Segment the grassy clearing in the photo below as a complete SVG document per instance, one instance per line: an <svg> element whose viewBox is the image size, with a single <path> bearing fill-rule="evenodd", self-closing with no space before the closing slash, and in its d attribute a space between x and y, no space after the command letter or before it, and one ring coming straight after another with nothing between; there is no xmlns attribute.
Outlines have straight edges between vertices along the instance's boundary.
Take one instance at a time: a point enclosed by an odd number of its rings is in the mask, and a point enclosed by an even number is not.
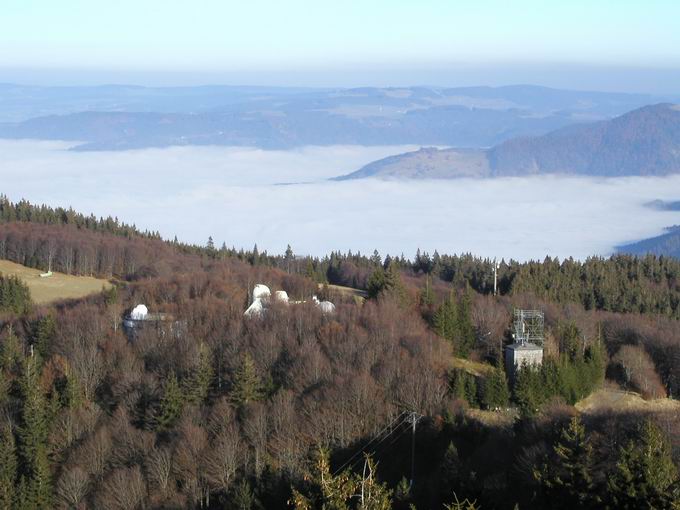
<svg viewBox="0 0 680 510"><path fill-rule="evenodd" d="M368 293L366 291L354 288L336 285L326 285L330 291L337 293L343 296L349 296L353 298L359 304L363 303L364 300L368 297ZM317 285L320 291L325 285L322 284Z"/></svg>
<svg viewBox="0 0 680 510"><path fill-rule="evenodd" d="M598 414L606 412L610 413L633 412L655 412L676 411L680 410L680 401L667 398L652 400L644 400L639 394L623 390L608 384L603 388L595 392L575 405L576 409L585 414Z"/></svg>
<svg viewBox="0 0 680 510"><path fill-rule="evenodd" d="M112 285L106 280L90 277L68 275L55 272L50 278L40 278L42 271L30 268L5 260L0 260L0 273L7 275L15 275L25 282L29 289L33 303L44 304L63 299L77 299L101 291L103 287L108 288Z"/></svg>
<svg viewBox="0 0 680 510"><path fill-rule="evenodd" d="M457 357L453 357L452 367L456 369L460 369L470 374L477 377L483 376L487 374L492 371L494 367L487 363L478 362L467 359Z"/></svg>

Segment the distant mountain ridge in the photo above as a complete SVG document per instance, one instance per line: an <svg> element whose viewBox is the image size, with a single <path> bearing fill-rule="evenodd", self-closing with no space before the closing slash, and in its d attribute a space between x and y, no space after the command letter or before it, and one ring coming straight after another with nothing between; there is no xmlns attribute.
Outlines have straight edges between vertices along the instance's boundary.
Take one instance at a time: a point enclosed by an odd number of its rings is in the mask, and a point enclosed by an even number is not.
<svg viewBox="0 0 680 510"><path fill-rule="evenodd" d="M336 145L341 144L386 145L416 144L430 146L491 147L512 138L537 136L577 123L607 119L652 102L680 99L637 94L571 91L526 85L499 87L468 87L454 88L432 87L320 89L209 86L203 87L150 88L130 86L74 87L32 87L0 83L0 138L15 139L23 138L76 141L83 143L76 150L119 150L177 145L231 145L281 149L310 145Z"/></svg>
<svg viewBox="0 0 680 510"><path fill-rule="evenodd" d="M666 228L667 232L659 236L622 246L617 248L617 253L625 253L638 255L653 254L659 256L664 256L680 258L680 226L676 225Z"/></svg>
<svg viewBox="0 0 680 510"><path fill-rule="evenodd" d="M407 178L445 178L514 176L548 174L563 174L597 176L658 176L680 173L680 107L668 102L640 108L610 120L568 126L540 136L513 138L485 150L427 149L395 156L371 163L355 172L338 178L339 180L370 177Z"/></svg>

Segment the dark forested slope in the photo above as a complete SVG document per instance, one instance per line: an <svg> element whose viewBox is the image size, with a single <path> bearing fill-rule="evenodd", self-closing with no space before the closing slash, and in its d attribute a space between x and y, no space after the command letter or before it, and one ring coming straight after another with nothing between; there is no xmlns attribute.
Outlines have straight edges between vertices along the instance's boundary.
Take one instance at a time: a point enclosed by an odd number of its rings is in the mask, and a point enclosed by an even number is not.
<svg viewBox="0 0 680 510"><path fill-rule="evenodd" d="M626 253L638 255L652 254L660 256L673 257L680 260L680 226L667 227L667 232L658 236L633 243L619 247L618 250L621 253Z"/></svg>
<svg viewBox="0 0 680 510"><path fill-rule="evenodd" d="M54 210L22 204L22 217L0 223L0 255L37 266L50 257L76 274L93 273L114 277L115 287L90 298L43 307L14 305L27 299L17 280L0 280L0 291L9 298L0 311L0 508L315 509L437 509L468 498L465 508L639 508L669 508L678 502L678 421L673 411L649 414L623 409L579 415L572 405L600 386L604 377L655 402L680 388L680 323L654 293L677 300L677 264L656 258L617 257L607 260L501 264L501 296L491 296L489 261L473 258L418 254L414 261L351 254L318 260L229 250L184 245L122 230L120 225L92 220L80 225L54 220ZM545 362L541 368L520 368L513 385L504 376L501 352L515 307L540 308L546 313ZM249 289L261 282L307 303L285 305L274 302L261 317L245 318ZM127 311L142 302L171 321L127 336L120 323ZM345 279L368 288L369 299L362 303L317 283ZM336 312L326 315L309 301L316 292L336 303ZM558 484L577 464L579 479L570 485ZM597 289L588 310L583 301L590 288ZM364 505L355 497L364 488ZM483 370L465 370L466 362Z"/></svg>

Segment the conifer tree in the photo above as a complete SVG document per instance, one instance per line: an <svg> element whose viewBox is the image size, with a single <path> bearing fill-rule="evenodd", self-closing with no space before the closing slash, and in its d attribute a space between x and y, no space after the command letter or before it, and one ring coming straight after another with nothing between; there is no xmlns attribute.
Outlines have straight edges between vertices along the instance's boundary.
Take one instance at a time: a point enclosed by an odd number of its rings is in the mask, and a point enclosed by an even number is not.
<svg viewBox="0 0 680 510"><path fill-rule="evenodd" d="M67 365L66 370L66 385L64 395L65 405L72 409L78 408L83 404L84 398L84 392L73 370Z"/></svg>
<svg viewBox="0 0 680 510"><path fill-rule="evenodd" d="M457 310L457 323L458 351L463 357L467 357L470 351L474 346L476 337L471 315L472 303L471 289L468 285L459 303Z"/></svg>
<svg viewBox="0 0 680 510"><path fill-rule="evenodd" d="M578 416L572 418L569 424L562 429L559 439L553 448L553 455L546 464L534 470L534 476L543 488L547 499L553 508L563 509L582 508L593 508L602 503L595 488L594 479L593 447L587 437L585 428Z"/></svg>
<svg viewBox="0 0 680 510"><path fill-rule="evenodd" d="M24 364L21 385L23 405L21 427L19 428L20 450L24 466L24 470L27 475L24 486L25 492L23 496L28 506L35 509L51 508L51 476L48 455L49 407L40 383L39 361L37 356L31 356L24 359Z"/></svg>
<svg viewBox="0 0 680 510"><path fill-rule="evenodd" d="M31 339L35 349L42 359L46 359L49 353L50 346L56 332L56 323L54 319L51 315L46 315L36 320L32 325Z"/></svg>
<svg viewBox="0 0 680 510"><path fill-rule="evenodd" d="M17 459L14 435L9 424L5 424L0 430L0 509L11 509L14 501L17 481Z"/></svg>
<svg viewBox="0 0 680 510"><path fill-rule="evenodd" d="M235 510L254 510L261 507L250 485L247 480L243 480L235 487L231 501L231 507Z"/></svg>
<svg viewBox="0 0 680 510"><path fill-rule="evenodd" d="M198 363L194 368L190 376L187 381L187 386L186 390L187 400L195 404L199 404L205 401L208 397L214 376L214 371L212 365L212 358L209 349L206 344L202 343L199 346L199 356Z"/></svg>
<svg viewBox="0 0 680 510"><path fill-rule="evenodd" d="M465 399L471 406L476 407L478 406L478 390L476 377L463 371L464 377Z"/></svg>
<svg viewBox="0 0 680 510"><path fill-rule="evenodd" d="M429 307L433 305L434 301L434 297L431 286L431 279L429 273L426 278L425 286L421 292L420 297L420 303L421 307Z"/></svg>
<svg viewBox="0 0 680 510"><path fill-rule="evenodd" d="M172 428L180 416L184 405L184 397L176 376L173 372L165 382L163 398L162 397L159 413L156 422L156 428L160 431L166 431Z"/></svg>
<svg viewBox="0 0 680 510"><path fill-rule="evenodd" d="M233 386L231 394L231 399L235 404L240 405L259 400L263 397L263 385L260 377L257 372L255 364L251 356L247 353L245 353L239 366L234 376Z"/></svg>
<svg viewBox="0 0 680 510"><path fill-rule="evenodd" d="M11 325L7 328L7 332L3 340L0 344L0 366L9 374L20 375L23 359L23 353L22 346Z"/></svg>
<svg viewBox="0 0 680 510"><path fill-rule="evenodd" d="M453 343L455 342L458 329L458 316L457 305L453 291L449 297L449 298L442 303L434 316L434 328L436 333L440 336Z"/></svg>
<svg viewBox="0 0 680 510"><path fill-rule="evenodd" d="M440 486L441 496L444 500L449 497L452 489L460 489L462 482L461 477L463 469L463 466L457 449L453 442L450 442L447 448L442 461L440 472Z"/></svg>
<svg viewBox="0 0 680 510"><path fill-rule="evenodd" d="M291 269L291 265L294 259L294 254L290 244L288 244L285 252L284 259L286 263L286 270L290 275Z"/></svg>
<svg viewBox="0 0 680 510"><path fill-rule="evenodd" d="M30 311L32 304L29 290L26 284L16 276L11 276L5 277L0 272L0 311L7 311L19 314L24 314Z"/></svg>
<svg viewBox="0 0 680 510"><path fill-rule="evenodd" d="M382 266L378 266L373 272L370 276L367 282L367 289L368 297L373 299L377 298L380 294L386 287L386 273Z"/></svg>
<svg viewBox="0 0 680 510"><path fill-rule="evenodd" d="M451 388L454 398L462 400L466 400L466 384L465 380L467 375L464 371L460 370L454 371L452 379L453 379Z"/></svg>
<svg viewBox="0 0 680 510"><path fill-rule="evenodd" d="M513 392L514 398L523 416L533 416L537 409L543 404L540 373L538 369L531 365L524 364L516 368L515 372Z"/></svg>
<svg viewBox="0 0 680 510"><path fill-rule="evenodd" d="M502 369L494 368L486 376L482 381L481 386L481 405L487 409L493 409L499 407L506 407L509 399L509 391L506 377Z"/></svg>
<svg viewBox="0 0 680 510"><path fill-rule="evenodd" d="M648 508L648 509L677 507L680 502L678 471L672 459L669 443L663 433L651 420L647 420L641 427L637 440L631 441L621 449L619 460L613 473L609 478L608 491L611 499L610 504L612 508L623 509L631 509Z"/></svg>

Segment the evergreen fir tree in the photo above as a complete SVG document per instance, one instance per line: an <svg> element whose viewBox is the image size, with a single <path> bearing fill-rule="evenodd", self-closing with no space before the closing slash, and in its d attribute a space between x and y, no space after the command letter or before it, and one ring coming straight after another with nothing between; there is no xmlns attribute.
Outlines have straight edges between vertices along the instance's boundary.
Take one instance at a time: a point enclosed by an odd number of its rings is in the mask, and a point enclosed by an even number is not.
<svg viewBox="0 0 680 510"><path fill-rule="evenodd" d="M637 439L621 449L619 460L613 473L609 478L608 491L611 499L610 504L612 508L621 509L641 509L672 508L680 502L678 491L678 471L671 457L670 445L660 429L651 420L647 420L642 426Z"/></svg>
<svg viewBox="0 0 680 510"><path fill-rule="evenodd" d="M5 277L0 272L0 311L7 311L19 314L25 314L29 312L32 306L30 292L26 284L16 276L11 276Z"/></svg>
<svg viewBox="0 0 680 510"><path fill-rule="evenodd" d="M568 425L562 429L559 439L553 448L553 457L543 467L534 469L534 476L543 488L548 502L556 509L589 508L594 508L602 503L598 493L595 489L594 478L593 448L587 437L585 428L579 417L573 417Z"/></svg>
<svg viewBox="0 0 680 510"><path fill-rule="evenodd" d="M463 466L458 451L453 442L450 441L441 464L440 475L440 495L442 499L446 499L450 496L452 489L461 489Z"/></svg>
<svg viewBox="0 0 680 510"><path fill-rule="evenodd" d="M12 430L9 424L5 424L0 430L0 509L11 509L14 501L17 481L17 460L15 440Z"/></svg>
<svg viewBox="0 0 680 510"><path fill-rule="evenodd" d="M243 480L237 484L234 490L231 498L230 507L236 510L254 510L261 507L250 485L247 480Z"/></svg>
<svg viewBox="0 0 680 510"><path fill-rule="evenodd" d="M476 377L463 371L464 377L465 398L470 405L474 407L478 407L478 390Z"/></svg>
<svg viewBox="0 0 680 510"><path fill-rule="evenodd" d="M46 315L33 322L31 330L31 339L35 349L42 359L46 359L49 353L50 345L56 333L56 323L54 319L51 315Z"/></svg>
<svg viewBox="0 0 680 510"><path fill-rule="evenodd" d="M453 291L449 298L442 303L434 316L434 328L436 333L443 338L451 342L455 346L455 342L458 329L458 316L457 305Z"/></svg>
<svg viewBox="0 0 680 510"><path fill-rule="evenodd" d="M40 384L39 360L36 355L25 359L24 364L21 385L23 403L22 414L22 423L19 429L20 450L27 476L25 487L26 504L35 509L51 508L51 476L48 455L49 414L50 409Z"/></svg>
<svg viewBox="0 0 680 510"><path fill-rule="evenodd" d="M188 401L197 404L203 403L208 397L214 376L214 371L212 365L212 357L208 347L203 342L199 346L199 357L198 364L194 368L187 382L186 393Z"/></svg>
<svg viewBox="0 0 680 510"><path fill-rule="evenodd" d="M514 399L519 407L522 416L533 416L537 410L543 403L542 395L541 380L539 369L531 365L524 364L516 368L515 373L513 392Z"/></svg>
<svg viewBox="0 0 680 510"><path fill-rule="evenodd" d="M386 283L387 279L385 270L381 267L376 268L370 276L367 282L367 289L368 297L372 299L377 298L386 287Z"/></svg>
<svg viewBox="0 0 680 510"><path fill-rule="evenodd" d="M4 339L4 340L0 345L0 366L5 370L7 374L17 374L20 370L23 359L23 354L21 345L10 324Z"/></svg>
<svg viewBox="0 0 680 510"><path fill-rule="evenodd" d="M457 309L457 347L459 354L464 357L468 356L470 351L474 346L476 337L471 315L472 303L471 289L468 285L465 292L464 292Z"/></svg>
<svg viewBox="0 0 680 510"><path fill-rule="evenodd" d="M451 391L454 398L461 400L465 400L466 389L465 380L465 372L461 370L456 370L453 374L452 380Z"/></svg>
<svg viewBox="0 0 680 510"><path fill-rule="evenodd" d="M487 409L492 409L506 407L509 399L509 391L506 377L502 369L494 368L486 376L482 381L481 386L481 405Z"/></svg>
<svg viewBox="0 0 680 510"><path fill-rule="evenodd" d="M288 244L285 252L284 259L286 263L286 270L290 275L291 269L291 265L294 259L294 254L290 244Z"/></svg>
<svg viewBox="0 0 680 510"><path fill-rule="evenodd" d="M429 273L426 277L425 286L421 292L420 297L420 306L426 308L432 306L434 303L434 297L431 286L431 279Z"/></svg>
<svg viewBox="0 0 680 510"><path fill-rule="evenodd" d="M259 400L263 397L263 385L258 373L254 361L247 352L243 357L241 363L234 376L233 386L231 394L231 400L239 406L251 402Z"/></svg>
<svg viewBox="0 0 680 510"><path fill-rule="evenodd" d="M164 388L164 394L162 399L158 416L156 420L156 428L160 431L167 431L172 428L180 416L184 405L184 397L176 376L173 372L166 380Z"/></svg>

